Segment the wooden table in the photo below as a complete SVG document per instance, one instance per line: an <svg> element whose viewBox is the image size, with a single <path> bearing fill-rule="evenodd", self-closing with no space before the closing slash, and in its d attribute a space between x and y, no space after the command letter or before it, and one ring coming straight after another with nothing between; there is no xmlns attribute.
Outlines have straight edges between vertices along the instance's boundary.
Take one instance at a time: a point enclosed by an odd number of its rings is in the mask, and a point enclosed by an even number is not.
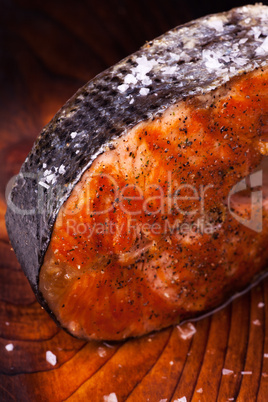
<svg viewBox="0 0 268 402"><path fill-rule="evenodd" d="M227 9L231 6L220 2L213 6L209 3L193 1L187 2L171 0L159 1L73 1L5 0L1 2L0 23L0 162L1 166L0 187L0 401L7 401L103 401L105 396L115 393L119 401L147 401L174 400L185 397L187 401L229 401L233 399L241 401L264 401L268 399L268 280L263 281L246 294L211 316L193 323L196 332L189 335L189 324L184 324L182 328L174 327L152 335L122 343L112 343L84 342L73 338L58 328L37 302L9 244L4 222L5 204L5 188L10 178L17 173L40 129L48 122L58 109L79 87L96 74L138 48L144 42L183 22L207 13ZM46 351L51 351L58 359L54 366L46 360Z"/></svg>

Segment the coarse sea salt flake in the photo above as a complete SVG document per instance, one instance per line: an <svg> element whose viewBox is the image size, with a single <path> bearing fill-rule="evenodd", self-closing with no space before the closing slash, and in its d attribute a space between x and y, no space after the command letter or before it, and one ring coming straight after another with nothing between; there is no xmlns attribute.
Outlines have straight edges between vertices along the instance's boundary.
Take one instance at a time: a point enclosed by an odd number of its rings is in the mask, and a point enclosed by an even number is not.
<svg viewBox="0 0 268 402"><path fill-rule="evenodd" d="M257 319L252 321L253 325L260 326L261 326L261 322Z"/></svg>
<svg viewBox="0 0 268 402"><path fill-rule="evenodd" d="M71 138L74 139L77 135L79 133L75 132L72 132L71 134Z"/></svg>
<svg viewBox="0 0 268 402"><path fill-rule="evenodd" d="M185 340L189 339L196 333L196 329L192 323L187 323L182 326L178 325L177 327L178 331L179 329L180 337Z"/></svg>
<svg viewBox="0 0 268 402"><path fill-rule="evenodd" d="M104 396L104 402L118 402L118 401L117 397L115 393L112 393L106 396Z"/></svg>
<svg viewBox="0 0 268 402"><path fill-rule="evenodd" d="M248 38L243 38L239 40L239 44L243 44L247 42L248 40Z"/></svg>
<svg viewBox="0 0 268 402"><path fill-rule="evenodd" d="M180 58L179 60L181 61L190 62L191 58L185 51L182 51L180 54Z"/></svg>
<svg viewBox="0 0 268 402"><path fill-rule="evenodd" d="M149 88L141 88L139 92L140 94L140 95L144 96L148 95L149 91L150 91Z"/></svg>
<svg viewBox="0 0 268 402"><path fill-rule="evenodd" d="M44 174L45 177L51 174L52 172L52 170L46 170L45 169Z"/></svg>
<svg viewBox="0 0 268 402"><path fill-rule="evenodd" d="M5 347L6 350L9 351L13 351L14 347L14 346L11 342L9 345L8 343Z"/></svg>
<svg viewBox="0 0 268 402"><path fill-rule="evenodd" d="M266 305L262 302L259 302L258 304L258 308L262 308Z"/></svg>
<svg viewBox="0 0 268 402"><path fill-rule="evenodd" d="M263 42L256 50L256 54L260 56L265 55L267 52L268 54L268 35Z"/></svg>
<svg viewBox="0 0 268 402"><path fill-rule="evenodd" d="M136 77L132 74L127 74L124 79L124 83L127 84L134 84L134 86L137 82L137 80Z"/></svg>
<svg viewBox="0 0 268 402"><path fill-rule="evenodd" d="M166 67L161 70L164 73L162 74L168 75L172 75L176 72L177 68L176 64L175 66L170 66Z"/></svg>
<svg viewBox="0 0 268 402"><path fill-rule="evenodd" d="M118 86L118 90L122 93L126 91L129 87L129 85L125 84L120 84L122 85Z"/></svg>
<svg viewBox="0 0 268 402"><path fill-rule="evenodd" d="M255 41L256 40L257 40L261 34L262 33L260 29L257 27L255 26L251 28L251 32L253 33Z"/></svg>
<svg viewBox="0 0 268 402"><path fill-rule="evenodd" d="M98 355L101 357L105 357L106 356L106 352L105 348L101 347L99 347L98 350Z"/></svg>
<svg viewBox="0 0 268 402"><path fill-rule="evenodd" d="M47 351L46 354L46 361L52 365L55 366L57 363L57 359L56 355L51 352L52 351Z"/></svg>
<svg viewBox="0 0 268 402"><path fill-rule="evenodd" d="M217 18L219 17L212 17L206 21L207 26L214 29L218 32L222 32L223 30L223 21L219 19Z"/></svg>
<svg viewBox="0 0 268 402"><path fill-rule="evenodd" d="M221 59L226 62L229 62L230 61L230 57L228 56L221 56Z"/></svg>
<svg viewBox="0 0 268 402"><path fill-rule="evenodd" d="M174 402L187 402L187 398L184 396L181 398L179 398L173 401Z"/></svg>
<svg viewBox="0 0 268 402"><path fill-rule="evenodd" d="M148 60L146 56L143 55L143 56L136 58L137 66L132 69L132 72L140 73L143 75L145 75L152 70L153 67L159 63L156 60L152 59L153 60Z"/></svg>
<svg viewBox="0 0 268 402"><path fill-rule="evenodd" d="M268 353L264 353L264 358L268 358Z"/></svg>
<svg viewBox="0 0 268 402"><path fill-rule="evenodd" d="M244 58L239 58L239 57L235 59L235 63L240 66L242 66L246 64L247 64L248 60Z"/></svg>
<svg viewBox="0 0 268 402"><path fill-rule="evenodd" d="M51 188L50 187L49 185L42 181L39 181L39 184L43 187L47 189Z"/></svg>
<svg viewBox="0 0 268 402"><path fill-rule="evenodd" d="M222 371L222 375L230 375L234 373L233 370L228 370L230 369L223 368Z"/></svg>
<svg viewBox="0 0 268 402"><path fill-rule="evenodd" d="M196 41L192 38L188 40L184 43L184 48L187 49L193 49L196 45Z"/></svg>
<svg viewBox="0 0 268 402"><path fill-rule="evenodd" d="M201 388L200 388L195 392L199 393L203 393L203 389Z"/></svg>
<svg viewBox="0 0 268 402"><path fill-rule="evenodd" d="M217 69L223 66L223 64L218 61L218 55L215 53L208 50L203 50L202 53L202 57L204 61L207 68L213 70Z"/></svg>
<svg viewBox="0 0 268 402"><path fill-rule="evenodd" d="M56 181L56 177L54 173L51 174L45 177L47 183L52 183L52 184Z"/></svg>
<svg viewBox="0 0 268 402"><path fill-rule="evenodd" d="M175 61L179 61L181 56L175 53L172 53L172 51L169 55L172 60Z"/></svg>
<svg viewBox="0 0 268 402"><path fill-rule="evenodd" d="M62 164L59 169L59 174L64 174L66 172L65 168L66 167Z"/></svg>
<svg viewBox="0 0 268 402"><path fill-rule="evenodd" d="M152 83L152 79L151 81L150 77L146 76L143 78L141 78L142 84L142 85L147 86L151 84Z"/></svg>

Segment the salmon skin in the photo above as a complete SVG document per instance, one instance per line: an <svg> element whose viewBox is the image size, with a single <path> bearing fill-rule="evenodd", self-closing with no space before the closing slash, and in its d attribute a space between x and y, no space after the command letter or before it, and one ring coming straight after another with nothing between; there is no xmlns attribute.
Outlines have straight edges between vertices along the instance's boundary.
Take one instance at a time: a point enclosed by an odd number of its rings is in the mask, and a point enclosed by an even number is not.
<svg viewBox="0 0 268 402"><path fill-rule="evenodd" d="M228 12L207 16L178 27L147 43L138 51L97 76L80 89L59 111L51 121L42 131L25 161L9 195L6 223L12 246L38 300L54 319L74 335L86 338L119 339L129 336L136 336L168 325L185 317L177 312L174 317L165 312L169 320L158 321L152 326L144 326L137 331L114 328L109 336L108 330L96 334L96 329L90 333L72 330L67 323L60 319L58 313L44 297L44 287L41 293L39 284L40 274L59 212L81 180L84 173L88 171L99 156L115 148L119 140L142 123L165 120L165 112L184 101L189 106L208 108L207 98L220 88L228 92L226 85L233 85L247 75L260 81L262 76L267 76L268 36L268 7L258 4L234 9ZM260 155L266 153L265 143L260 152L250 156L247 168L239 171L239 178L243 178L255 168L260 160ZM267 123L267 104L263 94L262 112L259 117L260 125L255 131L260 131ZM244 91L249 90L244 80ZM204 310L213 307L206 304ZM216 92L216 96L220 97L221 93ZM115 319L120 320L118 313Z"/></svg>

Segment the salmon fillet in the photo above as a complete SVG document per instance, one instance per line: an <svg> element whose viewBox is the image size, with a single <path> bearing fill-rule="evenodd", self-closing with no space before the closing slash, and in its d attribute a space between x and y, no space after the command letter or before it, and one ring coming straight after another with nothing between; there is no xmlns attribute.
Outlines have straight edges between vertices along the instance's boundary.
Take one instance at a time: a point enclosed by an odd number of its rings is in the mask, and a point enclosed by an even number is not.
<svg viewBox="0 0 268 402"><path fill-rule="evenodd" d="M12 246L38 300L56 322L73 335L85 339L118 340L160 329L211 310L248 285L266 269L268 257L267 244L268 235L267 214L268 198L264 164L268 149L268 95L267 91L268 61L268 7L258 4L234 9L224 13L207 16L175 28L145 45L141 49L97 76L80 89L62 108L42 131L25 161L9 194L6 222Z"/></svg>
<svg viewBox="0 0 268 402"><path fill-rule="evenodd" d="M51 240L40 275L40 289L51 310L57 312L57 318L73 335L88 339L109 339L116 340L131 336L139 336L207 311L223 302L232 293L242 288L252 280L257 273L265 267L268 260L267 241L268 230L267 219L267 207L263 211L264 228L260 234L246 227L229 212L227 200L228 195L235 184L258 166L262 158L268 125L263 125L263 119L268 110L268 69L264 68L235 79L204 97L200 96L178 103L167 109L162 116L139 124L120 139L112 142L112 148L96 158L61 209L55 224ZM245 217L249 218L250 207L245 200L240 205L234 204Z"/></svg>

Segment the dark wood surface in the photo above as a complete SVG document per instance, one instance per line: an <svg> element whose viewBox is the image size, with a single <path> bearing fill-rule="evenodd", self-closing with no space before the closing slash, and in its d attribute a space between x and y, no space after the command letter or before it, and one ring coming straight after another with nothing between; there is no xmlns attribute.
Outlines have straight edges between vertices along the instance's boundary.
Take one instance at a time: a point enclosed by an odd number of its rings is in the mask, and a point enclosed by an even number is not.
<svg viewBox="0 0 268 402"><path fill-rule="evenodd" d="M105 396L115 393L119 401L172 401L185 396L187 401L227 401L232 399L240 401L267 401L268 394L268 280L263 281L246 294L211 316L193 323L197 333L184 340L189 324L184 324L181 328L170 328L149 336L117 344L87 343L73 338L58 328L37 302L9 244L4 222L5 205L5 188L10 178L17 173L37 134L67 99L82 85L96 74L135 50L145 42L179 24L208 13L226 10L239 3L218 2L214 5L208 2L167 0L163 1L77 1L1 0L0 5L0 164L1 171L0 180L0 401L103 401ZM46 359L46 351L51 351L58 358L54 367ZM10 343L14 348L11 352L5 348Z"/></svg>

